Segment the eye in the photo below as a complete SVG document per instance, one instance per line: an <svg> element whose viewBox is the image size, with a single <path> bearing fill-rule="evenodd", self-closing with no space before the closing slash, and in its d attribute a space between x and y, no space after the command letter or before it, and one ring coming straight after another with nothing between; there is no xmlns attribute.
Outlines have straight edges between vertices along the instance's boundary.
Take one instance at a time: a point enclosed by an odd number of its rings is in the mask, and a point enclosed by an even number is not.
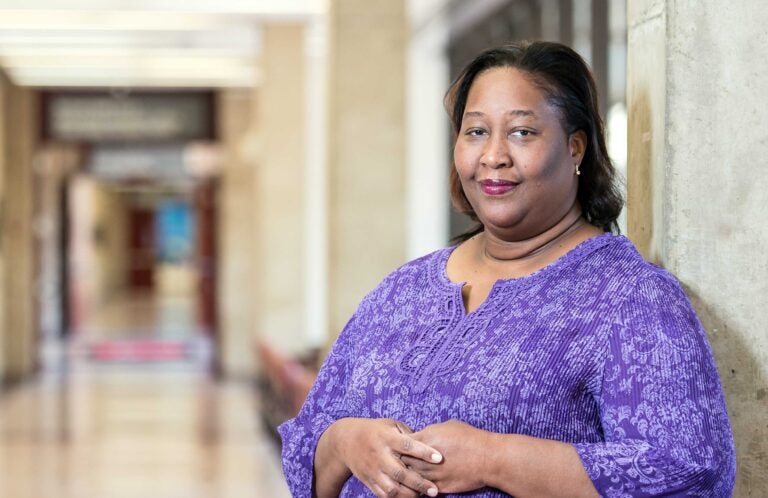
<svg viewBox="0 0 768 498"><path fill-rule="evenodd" d="M535 134L532 130L526 129L516 129L511 132L511 135L513 135L524 138L532 136Z"/></svg>
<svg viewBox="0 0 768 498"><path fill-rule="evenodd" d="M484 135L486 133L484 129L478 128L470 128L466 130L465 134L469 136L475 137Z"/></svg>

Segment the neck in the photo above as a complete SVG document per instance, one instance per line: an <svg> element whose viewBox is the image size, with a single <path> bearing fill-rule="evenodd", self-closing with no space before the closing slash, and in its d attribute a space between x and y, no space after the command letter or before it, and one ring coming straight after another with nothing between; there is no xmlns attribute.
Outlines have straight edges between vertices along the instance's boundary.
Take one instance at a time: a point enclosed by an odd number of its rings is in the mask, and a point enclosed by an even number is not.
<svg viewBox="0 0 768 498"><path fill-rule="evenodd" d="M574 203L570 210L554 225L543 232L528 238L510 241L488 229L480 234L481 257L490 262L506 262L516 260L522 260L542 254L564 242L579 230L590 226L581 215L581 210L578 203Z"/></svg>

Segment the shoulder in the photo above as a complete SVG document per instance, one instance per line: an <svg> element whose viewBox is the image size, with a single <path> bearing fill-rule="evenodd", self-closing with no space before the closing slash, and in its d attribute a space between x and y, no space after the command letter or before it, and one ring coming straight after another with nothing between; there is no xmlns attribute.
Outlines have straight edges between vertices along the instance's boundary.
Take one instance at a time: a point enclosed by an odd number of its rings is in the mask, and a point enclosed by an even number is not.
<svg viewBox="0 0 768 498"><path fill-rule="evenodd" d="M671 300L688 302L686 294L677 278L667 270L644 259L630 240L622 236L608 236L608 240L601 251L597 251L596 261L607 274L622 281L628 298L632 297L642 299L656 301L661 305Z"/></svg>
<svg viewBox="0 0 768 498"><path fill-rule="evenodd" d="M669 272L661 268L655 267L634 284L622 307L622 315L625 321L634 324L634 330L642 326L652 331L665 331L666 335L677 335L685 330L699 332L703 330L693 307L685 291L679 281Z"/></svg>
<svg viewBox="0 0 768 498"><path fill-rule="evenodd" d="M620 272L635 277L641 278L658 268L646 261L638 251L632 242L626 236L607 233L595 238L595 250L591 252L590 259L599 264L607 271Z"/></svg>
<svg viewBox="0 0 768 498"><path fill-rule="evenodd" d="M676 277L666 270L648 263L634 280L617 311L617 334L615 338L620 341L624 357L666 368L695 358L695 362L712 363L711 352L706 333L685 290Z"/></svg>
<svg viewBox="0 0 768 498"><path fill-rule="evenodd" d="M361 307L389 300L396 293L401 295L410 293L425 292L437 288L445 262L453 247L446 247L412 260L395 269L377 284L362 300Z"/></svg>
<svg viewBox="0 0 768 498"><path fill-rule="evenodd" d="M613 292L626 296L633 293L642 285L648 285L669 288L680 288L679 284L674 276L664 269L645 260L628 238L618 235L606 234L596 238L591 250L582 260L575 270L585 277L589 277L600 281L602 286L610 288Z"/></svg>
<svg viewBox="0 0 768 498"><path fill-rule="evenodd" d="M675 302L688 308L688 300L680 284L674 276L664 269L645 260L628 238L609 234L605 234L590 240L574 250L575 254L562 272L554 276L553 284L568 292L572 301L601 310L601 316L607 320L613 320L619 317L626 306L643 306L662 307Z"/></svg>

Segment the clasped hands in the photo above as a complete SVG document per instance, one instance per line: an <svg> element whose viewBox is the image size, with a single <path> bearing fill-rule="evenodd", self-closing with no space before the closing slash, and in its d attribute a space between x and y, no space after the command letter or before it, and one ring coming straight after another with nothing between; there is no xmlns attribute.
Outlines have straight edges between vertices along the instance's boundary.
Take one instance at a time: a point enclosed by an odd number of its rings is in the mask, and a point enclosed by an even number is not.
<svg viewBox="0 0 768 498"><path fill-rule="evenodd" d="M427 426L415 433L404 423L389 419L344 418L334 424L334 445L337 456L351 472L379 498L433 496L439 493L458 493L479 489L486 485L487 460L492 434L457 420L452 420Z"/></svg>

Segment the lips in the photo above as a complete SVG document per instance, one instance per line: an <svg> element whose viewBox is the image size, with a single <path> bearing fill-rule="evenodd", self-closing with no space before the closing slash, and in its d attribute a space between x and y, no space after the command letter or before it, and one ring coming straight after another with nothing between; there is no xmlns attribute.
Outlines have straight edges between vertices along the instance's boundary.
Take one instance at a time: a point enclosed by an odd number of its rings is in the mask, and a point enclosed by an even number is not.
<svg viewBox="0 0 768 498"><path fill-rule="evenodd" d="M519 183L507 180L491 179L486 179L478 182L480 185L483 192L487 195L503 195L513 190Z"/></svg>

